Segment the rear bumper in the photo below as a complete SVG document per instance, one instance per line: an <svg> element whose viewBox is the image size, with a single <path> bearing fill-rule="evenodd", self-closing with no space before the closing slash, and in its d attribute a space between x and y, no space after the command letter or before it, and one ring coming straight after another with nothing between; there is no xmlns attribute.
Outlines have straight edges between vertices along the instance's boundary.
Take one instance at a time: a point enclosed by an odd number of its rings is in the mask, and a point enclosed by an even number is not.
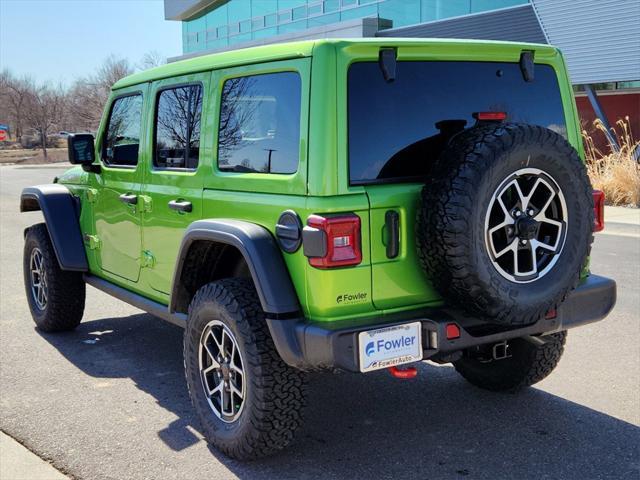
<svg viewBox="0 0 640 480"><path fill-rule="evenodd" d="M423 351L425 359L444 355L475 346L494 343L519 337L554 333L598 321L606 317L613 308L616 301L616 285L614 280L592 274L575 289L557 311L557 317L550 319L542 319L534 324L523 327L489 326L452 310L444 309L434 309L406 314L354 321L324 323L310 322L305 319L267 319L273 340L280 355L287 364L302 369L336 368L359 372L358 349L358 334L363 331L415 321L422 322ZM460 328L460 337L453 340L446 340L445 328L448 323L456 323Z"/></svg>

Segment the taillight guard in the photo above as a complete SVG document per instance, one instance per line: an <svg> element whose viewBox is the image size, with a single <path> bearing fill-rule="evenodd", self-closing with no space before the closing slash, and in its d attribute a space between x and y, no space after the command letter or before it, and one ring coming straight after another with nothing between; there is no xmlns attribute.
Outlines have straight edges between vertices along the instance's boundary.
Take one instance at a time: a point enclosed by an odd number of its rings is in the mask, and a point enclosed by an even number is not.
<svg viewBox="0 0 640 480"><path fill-rule="evenodd" d="M362 262L361 239L361 220L356 214L340 214L328 216L312 215L308 217L306 226L303 231L303 247L304 253L309 259L309 263L314 267L323 269L356 265Z"/></svg>

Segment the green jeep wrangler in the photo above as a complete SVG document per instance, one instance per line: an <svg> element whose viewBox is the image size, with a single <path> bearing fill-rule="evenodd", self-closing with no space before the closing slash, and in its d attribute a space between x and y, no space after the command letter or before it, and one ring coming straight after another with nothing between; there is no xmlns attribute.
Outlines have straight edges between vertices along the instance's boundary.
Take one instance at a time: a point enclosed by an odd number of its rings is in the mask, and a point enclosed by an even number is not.
<svg viewBox="0 0 640 480"><path fill-rule="evenodd" d="M338 369L357 373L386 369L396 378L414 378L418 361L449 363L470 383L494 391L510 391L539 382L554 369L562 353L567 329L603 319L613 308L617 289L614 281L588 273L588 258L594 230L602 229L603 195L593 191L585 171L578 117L562 54L552 46L481 41L381 38L349 40L323 40L265 46L188 59L123 78L115 84L96 137L86 134L69 135L69 159L76 166L49 184L23 189L20 211L41 210L45 221L25 230L24 278L29 306L38 328L46 333L74 329L82 319L86 284L184 328L184 366L190 395L206 439L232 458L245 459L266 455L287 446L301 422L306 371Z"/></svg>

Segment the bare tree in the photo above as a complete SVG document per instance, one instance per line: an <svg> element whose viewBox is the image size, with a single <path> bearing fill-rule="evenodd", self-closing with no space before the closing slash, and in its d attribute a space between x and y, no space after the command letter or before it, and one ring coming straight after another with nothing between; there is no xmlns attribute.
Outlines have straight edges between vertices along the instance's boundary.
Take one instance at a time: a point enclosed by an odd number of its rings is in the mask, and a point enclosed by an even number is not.
<svg viewBox="0 0 640 480"><path fill-rule="evenodd" d="M32 88L27 95L25 103L22 110L26 125L33 129L39 135L45 160L47 159L47 137L61 122L63 118L65 110L67 96L61 86L54 88L42 86Z"/></svg>
<svg viewBox="0 0 640 480"><path fill-rule="evenodd" d="M218 141L219 161L220 166L228 166L229 162L235 151L243 146L243 134L242 130L243 126L249 125L254 119L256 115L258 107L258 102L250 101L251 91L255 84L255 79L251 77L241 77L232 79L226 81L223 88L222 96L223 100L221 104Z"/></svg>
<svg viewBox="0 0 640 480"><path fill-rule="evenodd" d="M30 77L24 76L19 78L14 75L7 68L0 73L0 110L7 115L7 119L13 128L13 136L20 142L23 133L24 119L24 109L30 94L34 88L34 82Z"/></svg>
<svg viewBox="0 0 640 480"><path fill-rule="evenodd" d="M163 65L167 63L166 58L159 52L154 50L144 54L137 66L139 70L145 70Z"/></svg>
<svg viewBox="0 0 640 480"><path fill-rule="evenodd" d="M128 60L110 55L94 74L77 80L72 86L69 92L70 106L69 119L76 129L96 130L99 124L104 106L108 98L112 85L123 77L133 73L133 69Z"/></svg>

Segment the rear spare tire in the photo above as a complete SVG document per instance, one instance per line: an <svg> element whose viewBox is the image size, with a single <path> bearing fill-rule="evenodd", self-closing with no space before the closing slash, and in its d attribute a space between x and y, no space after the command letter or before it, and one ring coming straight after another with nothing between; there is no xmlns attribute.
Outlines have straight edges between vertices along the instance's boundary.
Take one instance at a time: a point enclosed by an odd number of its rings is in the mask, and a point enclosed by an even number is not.
<svg viewBox="0 0 640 480"><path fill-rule="evenodd" d="M576 286L590 251L594 218L592 190L584 165L577 153L562 136L546 128L523 124L494 124L475 127L456 136L438 160L432 179L423 189L417 224L418 253L423 268L436 289L452 305L462 307L471 314L488 322L511 325L522 325L536 322L549 310L557 307Z"/></svg>

